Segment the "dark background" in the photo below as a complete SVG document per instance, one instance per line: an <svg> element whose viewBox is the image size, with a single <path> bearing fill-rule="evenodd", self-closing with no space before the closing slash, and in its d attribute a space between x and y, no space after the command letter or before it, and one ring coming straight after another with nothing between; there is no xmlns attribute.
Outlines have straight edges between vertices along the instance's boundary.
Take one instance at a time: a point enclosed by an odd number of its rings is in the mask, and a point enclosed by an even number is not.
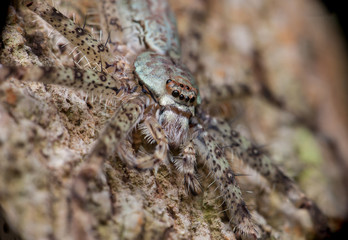
<svg viewBox="0 0 348 240"><path fill-rule="evenodd" d="M10 0L0 0L0 33L2 33L2 30L5 24L7 14L7 10L10 2ZM2 38L1 36L2 34L0 35L0 39Z"/></svg>
<svg viewBox="0 0 348 240"><path fill-rule="evenodd" d="M339 0L317 0L320 2L325 6L329 14L333 15L338 24L341 31L341 33L345 45L346 55L348 54L348 25L347 21L348 9L345 4L345 1ZM348 233L348 219L345 219L345 222L343 222L341 227L339 231L335 232L329 239L336 240L347 239Z"/></svg>
<svg viewBox="0 0 348 240"><path fill-rule="evenodd" d="M331 14L335 17L340 28L345 42L346 48L347 50L348 36L348 24L346 20L347 20L348 11L348 7L346 7L345 1L339 0L317 0L320 2L325 6L329 14Z"/></svg>

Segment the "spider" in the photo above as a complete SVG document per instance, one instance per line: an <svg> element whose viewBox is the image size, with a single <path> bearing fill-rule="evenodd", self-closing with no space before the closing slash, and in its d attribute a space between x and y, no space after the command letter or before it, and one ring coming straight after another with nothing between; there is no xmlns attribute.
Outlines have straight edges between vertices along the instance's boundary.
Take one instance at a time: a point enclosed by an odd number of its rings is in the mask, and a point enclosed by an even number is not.
<svg viewBox="0 0 348 240"><path fill-rule="evenodd" d="M109 36L106 43L99 41L84 27L79 26L46 2L26 1L24 5L33 11L71 42L87 60L86 67L39 67L1 66L1 81L13 76L25 81L35 81L47 84L55 84L86 91L108 101L116 99L120 103L113 116L109 121L80 168L71 193L79 199L83 199L82 189L87 189L88 180L99 174L106 159L115 154L128 166L139 170L156 169L161 165L168 165L173 162L177 170L182 174L186 191L193 195L201 194L202 189L196 173L197 161L202 162L208 169L220 191L231 223L243 237L256 238L262 237L263 231L253 219L244 201L236 179L238 175L233 171L223 146L227 146L249 166L261 174L280 192L289 198L297 207L308 209L316 222L325 222L325 218L315 204L302 193L291 179L284 174L269 158L262 148L256 146L231 127L228 122L210 116L204 109L198 87L193 76L188 69L181 61L180 45L176 28L175 18L166 1L137 1L125 2L109 0L101 3L105 22ZM137 150L133 140L134 132L139 132L146 141ZM117 41L119 37L125 39L127 51L120 46ZM114 51L120 54L115 56Z"/></svg>

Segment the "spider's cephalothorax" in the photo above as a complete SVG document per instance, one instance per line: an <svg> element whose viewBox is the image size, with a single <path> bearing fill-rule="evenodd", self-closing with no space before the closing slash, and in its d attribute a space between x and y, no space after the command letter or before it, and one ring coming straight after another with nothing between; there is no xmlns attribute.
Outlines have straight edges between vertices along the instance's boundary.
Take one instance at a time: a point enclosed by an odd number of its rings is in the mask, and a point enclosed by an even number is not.
<svg viewBox="0 0 348 240"><path fill-rule="evenodd" d="M231 146L235 154L240 157L243 161L270 181L276 189L288 197L295 205L311 209L313 205L296 186L263 152L233 130L227 122L210 117L204 110L196 83L190 72L180 60L179 40L174 16L165 0L153 0L143 1L139 0L125 1L106 0L98 2L103 15L104 26L109 35L108 44L99 42L85 29L80 27L57 10L44 2L26 1L25 5L49 23L65 37L88 59L90 68L62 67L0 67L0 81L16 75L21 80L35 81L86 90L106 99L118 99L119 106L101 134L86 160L86 164L92 164L99 172L106 157L117 154L128 166L140 169L150 169L167 160L170 153L177 156L170 156L178 170L183 176L186 190L194 195L200 193L201 187L196 175L196 160L200 160L207 167L220 191L231 222L239 232L253 238L261 237L263 231L254 221L245 204L234 173L230 166L230 161L221 147L222 143ZM135 153L132 147L131 132L138 126L148 141L155 144L153 153ZM81 186L87 186L86 179L91 178L91 174L83 176L86 171L82 170L77 179L79 190L73 189L75 196L81 191ZM314 215L317 221L324 221L319 210ZM110 53L120 53L123 58L117 58ZM117 66L125 66L122 72ZM120 44L127 50L120 50Z"/></svg>
<svg viewBox="0 0 348 240"><path fill-rule="evenodd" d="M137 74L140 83L145 85L160 106L160 111L158 120L165 132L169 145L174 147L178 147L186 141L189 127L189 119L194 116L195 106L200 104L200 97L194 79L190 73L185 67L175 63L168 57L152 52L144 52L138 56L134 64L135 66L135 73Z"/></svg>

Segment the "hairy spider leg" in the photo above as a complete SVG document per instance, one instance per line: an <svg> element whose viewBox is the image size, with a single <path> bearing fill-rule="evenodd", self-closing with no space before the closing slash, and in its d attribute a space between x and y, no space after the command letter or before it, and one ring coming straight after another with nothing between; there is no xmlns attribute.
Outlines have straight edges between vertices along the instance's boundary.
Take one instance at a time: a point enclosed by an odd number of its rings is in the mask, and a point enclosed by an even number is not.
<svg viewBox="0 0 348 240"><path fill-rule="evenodd" d="M100 42L93 37L89 31L81 27L76 24L71 20L65 16L56 9L48 4L44 1L30 1L28 0L24 3L27 7L38 15L58 31L80 51L83 53L90 62L91 68L96 69L102 71L106 69L111 72L113 69L108 70L109 66L113 66L115 64L115 59L110 52L108 48L104 43Z"/></svg>
<svg viewBox="0 0 348 240"><path fill-rule="evenodd" d="M251 215L247 208L242 196L241 191L235 178L235 174L232 170L223 150L221 148L216 140L206 131L202 129L197 138L193 139L202 161L207 164L208 168L212 173L214 179L219 188L228 210L229 216L231 221L236 227L242 236L249 236L256 239L260 237L261 233L261 229L254 223Z"/></svg>
<svg viewBox="0 0 348 240"><path fill-rule="evenodd" d="M119 98L126 92L134 92L136 89L134 82L129 82L124 79L117 79L110 75L104 73L91 70L86 70L70 67L48 67L32 66L28 67L20 66L6 66L0 65L0 83L7 80L8 78L13 76L22 81L28 81L59 85L71 88L83 90L88 93L92 93L96 96L106 99Z"/></svg>
<svg viewBox="0 0 348 240"><path fill-rule="evenodd" d="M287 175L276 165L271 160L260 147L258 147L246 138L242 136L238 132L231 128L230 124L226 121L207 116L205 116L206 120L206 129L212 134L231 147L232 152L241 158L246 164L266 178L275 189L286 196L297 208L307 209L317 231L316 232L324 235L330 231L327 222L327 218L321 211L314 202L307 198L305 195Z"/></svg>
<svg viewBox="0 0 348 240"><path fill-rule="evenodd" d="M247 97L249 97L257 93L256 89L252 88L252 86L248 86L247 84L241 83L228 84L224 84L217 86L214 84L210 83L205 87L200 88L200 93L203 100L203 104L215 103L219 103L223 101L230 101L233 99L241 99Z"/></svg>

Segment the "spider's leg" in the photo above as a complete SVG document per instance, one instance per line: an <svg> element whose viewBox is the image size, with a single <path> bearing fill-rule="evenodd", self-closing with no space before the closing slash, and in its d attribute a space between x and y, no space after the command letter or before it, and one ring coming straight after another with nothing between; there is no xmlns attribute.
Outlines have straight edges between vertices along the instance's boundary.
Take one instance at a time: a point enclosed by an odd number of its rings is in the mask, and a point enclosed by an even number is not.
<svg viewBox="0 0 348 240"><path fill-rule="evenodd" d="M142 97L136 97L121 105L116 111L105 128L91 152L83 163L76 169L76 173L72 183L71 190L70 204L74 210L74 214L71 218L72 226L79 228L77 230L84 239L90 239L90 235L94 226L81 224L81 223L88 222L95 223L95 215L88 207L91 195L100 184L101 181L106 181L103 172L103 165L107 158L107 157L117 153L122 141L126 139L132 130L142 118L144 110L146 106L146 100ZM132 163L128 163L127 164L132 165Z"/></svg>
<svg viewBox="0 0 348 240"><path fill-rule="evenodd" d="M238 83L228 83L217 86L213 84L208 84L208 86L201 88L200 92L205 105L210 104L220 105L222 101L223 102L230 102L235 99L238 100L247 98L255 96L259 98L267 101L267 103L283 111L292 112L287 106L285 102L280 98L275 95L269 88L266 84L259 83L251 85L252 84Z"/></svg>
<svg viewBox="0 0 348 240"><path fill-rule="evenodd" d="M144 120L140 127L140 128L145 135L145 139L149 140L151 142L156 142L155 150L153 154L147 154L136 156L123 145L120 149L119 153L118 153L120 157L128 162L132 163L131 167L135 167L135 168L140 170L149 169L153 168L156 164L167 161L168 142L165 134L160 124L159 124L154 116L147 116Z"/></svg>
<svg viewBox="0 0 348 240"><path fill-rule="evenodd" d="M144 110L146 106L146 97L137 97L121 105L118 109L114 115L109 121L107 125L101 134L95 146L92 150L90 154L87 158L87 162L95 163L96 162L101 162L109 156L113 155L115 153L119 153L122 141L126 141L125 140L133 129L139 122L142 118ZM134 166L135 163L131 162L127 162L128 159L124 159L121 154L121 159L125 161L127 165ZM101 159L96 161L95 159Z"/></svg>
<svg viewBox="0 0 348 240"><path fill-rule="evenodd" d="M198 179L197 180L196 169L196 151L194 145L193 140L191 140L186 143L183 144L183 146L181 154L179 157L174 159L174 164L179 172L183 174L184 178L184 181L185 189L187 193L191 193L193 195L198 195L202 190L201 185Z"/></svg>
<svg viewBox="0 0 348 240"><path fill-rule="evenodd" d="M115 60L107 47L104 43L100 42L93 37L87 30L81 27L76 24L71 20L65 16L56 9L48 4L44 1L30 0L26 0L25 3L26 6L37 14L48 23L63 35L69 41L81 51L87 58L90 62L91 67L101 70L100 67L107 68L113 65Z"/></svg>
<svg viewBox="0 0 348 240"><path fill-rule="evenodd" d="M205 104L213 103L219 103L225 101L231 101L231 99L241 99L245 97L249 97L257 93L257 90L250 86L243 83L236 83L234 84L223 84L220 86L216 86L212 84L210 84L206 87L201 88L200 91L201 96ZM213 100L213 102L208 101L207 99Z"/></svg>
<svg viewBox="0 0 348 240"><path fill-rule="evenodd" d="M216 183L219 187L229 212L229 216L232 222L236 227L241 235L246 235L255 239L260 237L261 229L253 222L252 217L246 206L240 189L235 178L235 175L230 166L225 154L221 149L216 140L206 131L201 131L198 135L198 137L193 140L197 148L202 160L206 163L213 176Z"/></svg>
<svg viewBox="0 0 348 240"><path fill-rule="evenodd" d="M120 97L119 93L133 89L134 90L135 85L131 86L133 82L127 82L123 79L117 79L110 75L102 72L98 72L91 70L83 70L78 68L64 67L45 67L33 66L29 67L17 66L9 67L0 65L0 83L7 80L10 77L15 77L22 81L33 81L48 84L54 84L85 91L86 92L92 92L95 96L102 96L105 100L116 96Z"/></svg>
<svg viewBox="0 0 348 240"><path fill-rule="evenodd" d="M271 160L259 147L255 146L252 142L240 135L237 131L233 130L228 122L205 116L207 121L206 126L210 133L216 133L217 137L221 137L224 142L231 146L232 150L248 165L259 173L269 181L274 186L276 190L287 196L294 205L299 208L303 208L308 210L317 231L322 236L330 231L328 226L326 217L317 206L317 205L305 196L305 195L289 177L278 167Z"/></svg>

